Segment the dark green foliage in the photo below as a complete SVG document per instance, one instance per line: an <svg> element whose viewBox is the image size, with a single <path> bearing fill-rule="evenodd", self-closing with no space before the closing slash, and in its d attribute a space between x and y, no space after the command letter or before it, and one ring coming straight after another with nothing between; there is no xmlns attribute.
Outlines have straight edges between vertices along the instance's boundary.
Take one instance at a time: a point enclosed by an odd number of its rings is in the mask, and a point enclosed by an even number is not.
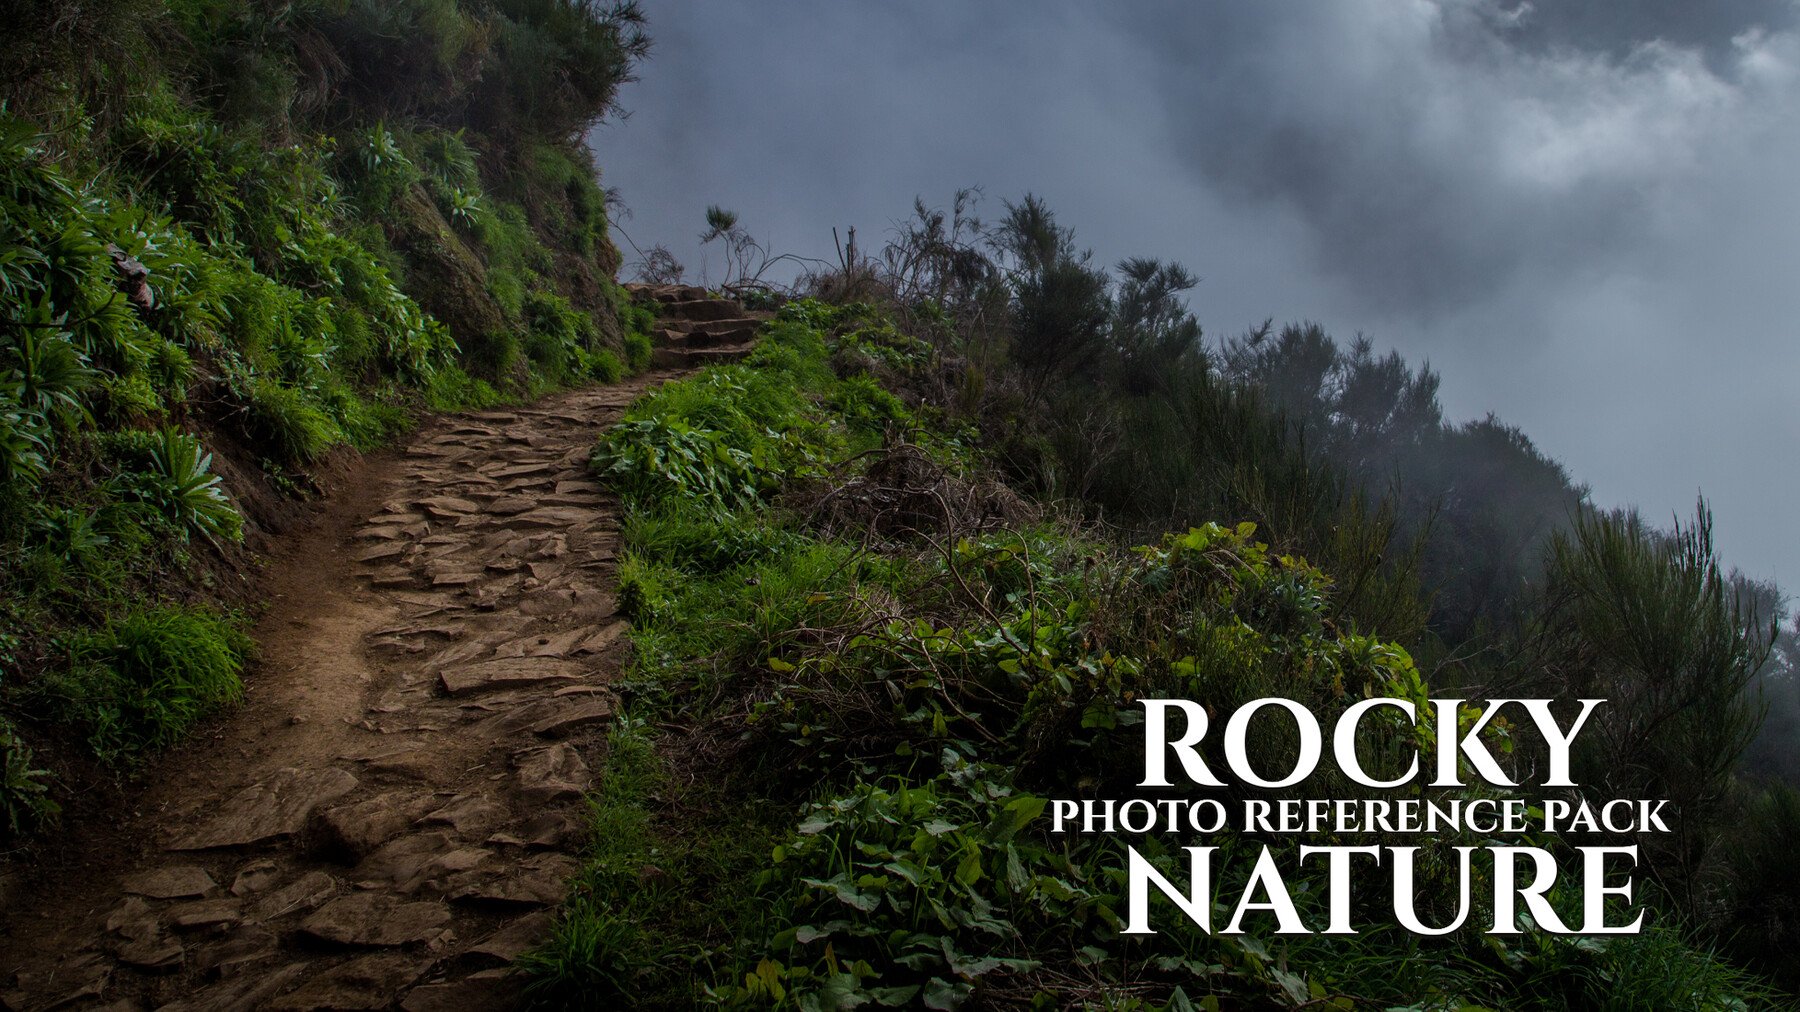
<svg viewBox="0 0 1800 1012"><path fill-rule="evenodd" d="M1547 605L1535 636L1535 666L1557 679L1557 694L1609 700L1583 735L1575 779L1601 796L1667 798L1681 814L1683 831L1673 839L1645 837L1645 860L1659 884L1693 921L1707 916L1717 847L1728 816L1738 760L1758 730L1765 708L1748 690L1774 638L1773 622L1741 597L1722 573L1711 545L1711 515L1702 502L1691 525L1666 534L1647 529L1635 514L1592 514L1578 518L1573 533L1554 540Z"/></svg>
<svg viewBox="0 0 1800 1012"><path fill-rule="evenodd" d="M4 815L5 823L0 838L16 837L32 831L56 816L61 807L50 797L49 771L35 767L32 750L19 736L10 722L0 717L0 815Z"/></svg>
<svg viewBox="0 0 1800 1012"><path fill-rule="evenodd" d="M1054 215L1042 200L1029 194L1017 205L1010 204L994 240L1011 257L1012 327L1016 367L1023 378L1027 405L1035 408L1053 385L1090 369L1106 348L1107 326L1112 310L1106 273L1089 265L1090 254L1075 249L1073 232L1057 224Z"/></svg>

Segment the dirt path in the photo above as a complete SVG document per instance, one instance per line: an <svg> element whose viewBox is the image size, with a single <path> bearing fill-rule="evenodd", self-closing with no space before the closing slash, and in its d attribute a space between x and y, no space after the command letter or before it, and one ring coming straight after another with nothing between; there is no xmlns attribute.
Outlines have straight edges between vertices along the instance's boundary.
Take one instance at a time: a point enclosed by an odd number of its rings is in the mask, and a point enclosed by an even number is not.
<svg viewBox="0 0 1800 1012"><path fill-rule="evenodd" d="M624 629L613 596L618 511L585 467L596 434L645 388L675 374L660 371L615 387L562 394L529 407L439 419L417 432L405 449L373 458L307 529L289 536L271 560L268 612L255 631L263 653L242 707L208 740L165 755L117 832L77 842L85 850L16 894L0 923L0 996L9 1007L474 1009L511 1006L519 985L504 969L516 954L542 938L575 870L590 764L615 702L608 690Z"/></svg>
<svg viewBox="0 0 1800 1012"><path fill-rule="evenodd" d="M254 633L262 651L242 705L211 734L162 756L115 827L69 828L70 853L14 875L0 898L0 1004L9 1008L346 1009L476 1009L513 1007L521 985L507 965L545 936L577 866L590 767L616 703L607 686L618 669L624 629L613 598L619 511L585 466L596 437L642 390L703 364L745 356L765 315L687 287L639 289L660 308L654 372L618 386L561 394L529 407L434 419L399 450L369 458L306 528L282 538L270 554L266 613Z"/></svg>

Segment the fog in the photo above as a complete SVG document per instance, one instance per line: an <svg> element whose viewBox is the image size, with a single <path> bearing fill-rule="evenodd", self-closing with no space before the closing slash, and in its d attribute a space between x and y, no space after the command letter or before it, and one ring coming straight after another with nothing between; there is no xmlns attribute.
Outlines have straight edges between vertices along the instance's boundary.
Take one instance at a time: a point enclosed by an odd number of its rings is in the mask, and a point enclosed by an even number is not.
<svg viewBox="0 0 1800 1012"><path fill-rule="evenodd" d="M601 125L591 137L605 177L630 211L618 223L635 246L667 245L696 278L721 274L718 254L697 244L707 203L723 204L773 250L834 259L831 230L855 226L864 249L876 248L916 195L943 206L959 186L981 185L989 215L1028 191L1042 195L1102 263L1137 254L1179 260L1203 279L1191 299L1210 341L1264 320L1317 320L1342 339L1360 332L1442 372L1445 410L1458 419L1497 413L1567 465L1601 505L1636 505L1657 522L1688 513L1702 490L1714 506L1717 540L1728 562L1758 577L1800 581L1800 546L1788 521L1800 491L1800 420L1791 408L1800 359L1800 114L1800 46L1795 6L1785 0L1510 4L1427 0L1213 5L740 4L647 2L656 51L621 97L630 117Z"/></svg>

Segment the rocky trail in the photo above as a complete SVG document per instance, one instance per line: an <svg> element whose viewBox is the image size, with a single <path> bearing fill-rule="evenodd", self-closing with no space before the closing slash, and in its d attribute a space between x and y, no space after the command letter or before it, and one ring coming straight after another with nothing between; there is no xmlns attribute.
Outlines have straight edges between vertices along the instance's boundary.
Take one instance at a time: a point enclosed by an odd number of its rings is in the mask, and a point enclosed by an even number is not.
<svg viewBox="0 0 1800 1012"><path fill-rule="evenodd" d="M746 355L761 317L692 288L641 290L663 307L654 371L616 386L561 393L529 406L432 419L400 449L370 457L306 528L290 533L273 551L265 584L269 607L255 628L261 658L247 679L245 703L210 736L164 754L142 780L134 812L119 813L117 827L64 827L73 852L50 868L14 870L0 917L0 1003L11 1009L475 1009L515 1007L523 985L508 964L546 936L578 864L585 802L615 698L608 688L626 649L614 598L619 509L586 467L595 438L643 390L701 364Z"/></svg>

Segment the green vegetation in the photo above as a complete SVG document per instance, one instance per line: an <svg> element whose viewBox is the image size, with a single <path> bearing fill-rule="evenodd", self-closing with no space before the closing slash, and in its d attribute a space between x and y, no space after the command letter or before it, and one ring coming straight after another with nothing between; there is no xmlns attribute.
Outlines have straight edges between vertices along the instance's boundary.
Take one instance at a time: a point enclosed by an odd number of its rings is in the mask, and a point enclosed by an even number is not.
<svg viewBox="0 0 1800 1012"><path fill-rule="evenodd" d="M313 490L312 470L345 447L372 449L408 427L415 412L491 405L574 383L614 381L648 361L647 318L626 308L607 231L606 202L580 135L607 110L647 46L635 6L555 2L305 2L272 10L208 0L173 3L28 4L0 46L0 334L0 666L3 832L23 833L55 811L57 793L130 765L239 693L244 628L214 571L240 565L242 535L279 509L279 499Z"/></svg>
<svg viewBox="0 0 1800 1012"><path fill-rule="evenodd" d="M791 301L766 328L752 359L661 388L638 401L595 449L595 469L625 495L627 556L621 561L621 606L631 618L636 660L624 687L633 703L615 731L596 805L588 870L577 881L553 942L526 962L545 1003L779 1008L1026 1006L1032 1007L1750 1008L1773 993L1683 933L1677 901L1640 937L1560 938L1534 929L1510 939L1467 929L1441 939L1367 929L1356 937L1276 937L1271 920L1245 936L1209 935L1173 916L1148 940L1122 935L1125 844L1182 881L1177 839L1048 835L1045 798L1125 796L1137 778L1142 697L1184 696L1222 712L1254 697L1296 698L1326 719L1369 695L1425 699L1428 684L1408 650L1358 613L1395 613L1265 537L1257 525L1204 523L1131 548L1101 530L1035 507L990 476L980 435L918 393L943 374L935 347L905 335L869 305ZM1721 611L1717 573L1697 532L1674 557L1649 549L1631 583L1646 593L1678 562L1696 614L1717 614L1738 635L1717 663L1741 674L1743 630ZM1227 834L1200 841L1222 847L1219 896L1234 896L1248 878L1249 858L1265 843L1302 868L1289 838ZM1424 842L1426 921L1453 895L1455 846L1484 841L1450 834ZM1419 742L1411 725L1394 725L1363 744L1372 770L1397 764ZM1322 920L1322 867L1289 877L1303 916ZM1253 763L1291 762L1295 742L1268 734L1251 741ZM1305 797L1354 797L1372 793L1333 774L1303 784ZM1362 924L1391 923L1383 887L1357 893ZM1587 539L1647 537L1603 518L1581 528ZM1519 763L1530 763L1533 745L1516 728L1505 731ZM1576 559L1587 540L1571 541L1564 572L1592 573Z"/></svg>

